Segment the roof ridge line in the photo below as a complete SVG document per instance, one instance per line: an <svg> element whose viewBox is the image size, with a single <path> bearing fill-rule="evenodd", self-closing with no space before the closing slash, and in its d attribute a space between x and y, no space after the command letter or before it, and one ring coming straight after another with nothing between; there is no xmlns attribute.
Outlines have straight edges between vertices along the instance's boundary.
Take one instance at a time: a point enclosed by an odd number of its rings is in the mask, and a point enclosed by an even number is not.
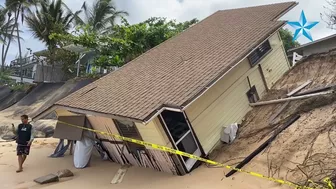
<svg viewBox="0 0 336 189"><path fill-rule="evenodd" d="M272 6L281 4L292 3L299 3L295 1L286 1L288 2L283 2L273 3L267 4L253 5L246 7L240 7L227 9L221 10L219 11L225 11L238 10L245 9L254 8L266 6Z"/></svg>

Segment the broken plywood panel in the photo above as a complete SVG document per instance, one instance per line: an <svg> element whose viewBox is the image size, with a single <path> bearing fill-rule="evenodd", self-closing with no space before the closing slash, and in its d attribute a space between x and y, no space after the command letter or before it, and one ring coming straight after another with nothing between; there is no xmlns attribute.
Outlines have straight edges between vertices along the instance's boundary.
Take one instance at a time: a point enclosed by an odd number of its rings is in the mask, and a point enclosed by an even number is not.
<svg viewBox="0 0 336 189"><path fill-rule="evenodd" d="M46 175L38 178L34 180L36 182L40 184L45 184L54 182L58 182L59 181L59 177L57 175L53 174L48 174L50 175Z"/></svg>
<svg viewBox="0 0 336 189"><path fill-rule="evenodd" d="M131 166L127 165L123 165L117 172L111 182L111 184L116 184L121 183L127 171L127 169Z"/></svg>

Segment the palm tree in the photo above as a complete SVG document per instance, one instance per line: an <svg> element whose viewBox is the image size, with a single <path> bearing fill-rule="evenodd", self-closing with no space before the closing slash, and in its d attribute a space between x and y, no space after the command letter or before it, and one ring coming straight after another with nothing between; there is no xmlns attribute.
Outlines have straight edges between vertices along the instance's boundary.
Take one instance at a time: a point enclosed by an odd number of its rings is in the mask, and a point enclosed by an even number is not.
<svg viewBox="0 0 336 189"><path fill-rule="evenodd" d="M84 2L82 6L80 12L79 10L75 16L76 20L75 20L77 25L89 25L95 31L99 33L106 33L110 32L111 29L115 23L115 22L118 17L127 16L128 14L127 12L123 11L118 11L115 6L113 0L95 0L91 6L92 7L88 7L86 2ZM84 19L82 19L78 14L82 12L84 12Z"/></svg>
<svg viewBox="0 0 336 189"><path fill-rule="evenodd" d="M25 16L24 15L28 12L30 12L30 7L34 5L36 6L37 3L41 1L38 0L6 0L6 2L5 3L7 8L14 13L15 23L16 27L16 31L18 40L19 54L19 61L20 67L21 83L23 82L22 67L22 52L21 45L18 19L21 17L21 23L23 24Z"/></svg>
<svg viewBox="0 0 336 189"><path fill-rule="evenodd" d="M1 70L3 73L5 66L5 62L8 51L9 46L11 42L15 40L16 35L14 34L13 33L16 27L14 18L12 18L11 13L7 11L8 10L1 6L0 7L0 41L2 44L2 51L1 58L2 56ZM5 48L6 46L6 50L5 52Z"/></svg>
<svg viewBox="0 0 336 189"><path fill-rule="evenodd" d="M57 41L48 37L53 33L57 33L62 34L67 33L72 26L72 23L74 19L74 15L72 12L63 10L66 8L63 5L62 0L51 0L53 1L46 0L45 3L40 4L40 8L36 9L35 13L30 12L26 17L26 22L28 27L32 33L34 37L38 39L43 42L47 46L48 50L49 63L54 67L54 54L57 48Z"/></svg>

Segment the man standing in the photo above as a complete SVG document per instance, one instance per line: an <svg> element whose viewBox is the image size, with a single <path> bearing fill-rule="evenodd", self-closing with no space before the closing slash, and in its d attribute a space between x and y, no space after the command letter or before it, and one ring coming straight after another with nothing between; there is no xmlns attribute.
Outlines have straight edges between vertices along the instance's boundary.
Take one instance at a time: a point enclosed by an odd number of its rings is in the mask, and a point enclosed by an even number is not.
<svg viewBox="0 0 336 189"><path fill-rule="evenodd" d="M31 144L32 144L34 137L34 131L32 126L29 122L28 124L28 116L26 115L22 115L21 118L22 124L19 124L17 129L16 131L13 124L13 131L16 135L17 150L17 154L18 158L19 168L16 172L18 173L23 171L23 164L29 154Z"/></svg>

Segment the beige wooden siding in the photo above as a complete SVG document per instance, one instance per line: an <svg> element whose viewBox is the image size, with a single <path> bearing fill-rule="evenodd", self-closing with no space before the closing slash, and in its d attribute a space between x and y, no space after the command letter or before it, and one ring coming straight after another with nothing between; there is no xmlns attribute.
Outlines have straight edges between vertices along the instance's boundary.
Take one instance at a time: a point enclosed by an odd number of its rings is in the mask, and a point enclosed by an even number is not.
<svg viewBox="0 0 336 189"><path fill-rule="evenodd" d="M86 116L89 121L94 129L101 131L108 131L108 132L113 134L120 135L112 119L110 118L105 117L91 116L88 115ZM97 136L102 139L106 139L114 141L120 141L122 140L112 137L114 136L99 134L101 133L97 133Z"/></svg>
<svg viewBox="0 0 336 189"><path fill-rule="evenodd" d="M180 174L177 170L173 159L168 153L153 149L142 150L138 150L136 155L129 151L126 145L119 140L111 136L104 135L97 133L97 137L100 139L106 139L110 141L104 141L102 142L105 148L113 161L122 165L129 164L144 167L148 167L156 170L174 174L175 175ZM115 134L119 134L117 129L112 119L111 118L92 116L87 116L87 118L94 129ZM143 138L149 142L154 142L159 143L160 141L164 141L164 137L155 131L159 131L156 126L156 122L158 119L156 118L146 126L137 124L137 127L141 129L142 133L144 133ZM113 142L120 142L115 145ZM149 127L145 129L143 128L149 126Z"/></svg>
<svg viewBox="0 0 336 189"><path fill-rule="evenodd" d="M145 125L138 123L136 123L137 128L141 136L144 141L153 143L170 147L172 146L167 136L164 131L158 118L155 118L154 120L149 123ZM145 147L148 148L150 147Z"/></svg>
<svg viewBox="0 0 336 189"><path fill-rule="evenodd" d="M250 65L246 62L248 60L246 60L242 63L238 65L232 70L223 78L220 80L213 86L204 94L188 107L186 111L189 119L192 122L206 109L210 106L212 102L216 101L220 96L223 93L238 79L250 69Z"/></svg>
<svg viewBox="0 0 336 189"><path fill-rule="evenodd" d="M285 53L283 48L282 43L278 35L274 35L270 38L270 42L272 47L272 51L270 54L270 56L266 56L260 63L262 67L265 77L265 79L269 88L274 85L276 81L280 79L283 75L284 73L290 69L289 65L288 60Z"/></svg>
<svg viewBox="0 0 336 189"><path fill-rule="evenodd" d="M266 91L266 88L260 72L259 69L253 69L253 71L248 75L251 85L252 86L256 86L256 87L259 97L263 96Z"/></svg>
<svg viewBox="0 0 336 189"><path fill-rule="evenodd" d="M145 125L139 123L135 123L136 126L141 136L141 137L144 141L162 145L171 147L171 144L162 127L158 118L155 118L155 119L146 125ZM110 118L91 116L87 116L88 120L96 127L99 129L97 130L103 130L108 129L109 132L119 135L119 133L112 119ZM111 136L102 135L98 134L99 137L105 139L120 141L119 139L111 138Z"/></svg>
<svg viewBox="0 0 336 189"><path fill-rule="evenodd" d="M199 115L192 115L191 112L200 112L192 109L198 106L189 106L186 110L188 117L196 117L191 122L197 136L203 148L206 153L210 152L211 150L219 140L222 127L236 122L240 123L243 118L250 108L246 93L249 89L247 78L249 75L251 85L255 85L260 96L264 93L265 89L262 78L259 74L258 67L250 68L250 63L246 60L241 63L243 65L236 68L241 70L235 70L234 73L241 74L239 78L229 84L230 79L225 76L222 80L227 82L218 82L215 86L218 88L222 88L226 89L224 92L211 95L217 95L216 100L210 102L203 98L198 99L193 103L209 104ZM233 77L237 78L237 76Z"/></svg>
<svg viewBox="0 0 336 189"><path fill-rule="evenodd" d="M189 118L197 136L205 152L208 153L213 149L220 139L220 133L223 127L236 122L240 123L246 114L251 108L249 105L248 99L246 93L249 89L247 78L248 76L252 86L255 85L260 98L265 94L266 90L262 77L257 65L251 68L249 61L246 59L234 68L203 95L194 102L186 109L186 113ZM276 34L270 38L270 43L272 47L272 50L260 63L263 69L272 69L268 76L268 87L271 87L273 83L283 75L289 68L282 46L277 34Z"/></svg>

